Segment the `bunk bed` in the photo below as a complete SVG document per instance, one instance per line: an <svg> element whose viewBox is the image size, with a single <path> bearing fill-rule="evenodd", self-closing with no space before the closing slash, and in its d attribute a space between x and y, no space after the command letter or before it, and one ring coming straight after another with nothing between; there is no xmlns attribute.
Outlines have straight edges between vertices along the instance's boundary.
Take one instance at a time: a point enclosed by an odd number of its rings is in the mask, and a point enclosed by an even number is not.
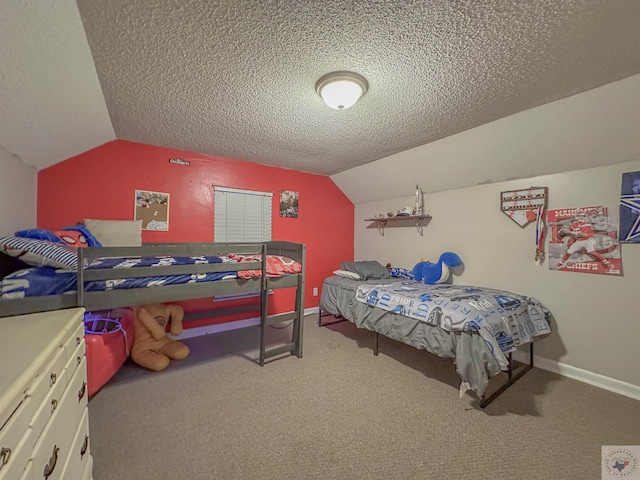
<svg viewBox="0 0 640 480"><path fill-rule="evenodd" d="M258 293L261 331L259 364L264 365L267 359L289 353L301 359L303 352L304 286L306 249L304 244L282 241L270 241L258 243L217 243L147 244L137 247L95 247L77 248L76 270L42 267L51 278L45 278L46 291L56 293L33 296L27 291L10 294L0 299L0 317L78 307L84 307L88 312L153 303L164 303L225 295ZM295 303L292 311L268 316L268 294L272 289L295 288ZM265 331L267 327L285 321L293 321L291 342L267 348L265 344ZM30 269L14 273L2 281L15 284L26 283L20 276L30 274ZM196 312L197 317L213 316L231 312L218 309L210 312ZM243 309L252 310L254 306L234 307L233 314ZM61 288L53 288L56 282L61 282ZM295 265L296 269L288 269L286 265Z"/></svg>
<svg viewBox="0 0 640 480"><path fill-rule="evenodd" d="M460 394L470 390L478 396L481 408L485 407L533 367L533 342L547 335L550 331L551 313L535 299L498 290L447 284L429 285L404 278L370 278L363 280L334 275L324 279L320 302L318 325L323 326L347 320L362 328L375 332L374 356L379 353L379 334L441 357L453 359L461 381ZM516 364L512 355L518 346L528 346L528 363ZM489 394L489 381L501 372L505 372L507 378ZM501 318L502 328L483 324L484 319L497 313ZM464 316L469 320L452 328L452 323ZM413 299L406 299L403 292L415 292ZM460 313L465 308L464 315L456 317L448 307ZM325 316L334 316L336 320L322 323Z"/></svg>

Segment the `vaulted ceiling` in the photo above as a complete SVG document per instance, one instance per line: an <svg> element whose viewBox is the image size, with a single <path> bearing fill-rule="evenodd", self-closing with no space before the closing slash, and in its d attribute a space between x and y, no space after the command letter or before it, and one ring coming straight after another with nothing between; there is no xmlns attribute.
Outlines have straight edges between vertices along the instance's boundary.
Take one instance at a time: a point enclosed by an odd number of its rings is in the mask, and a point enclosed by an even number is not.
<svg viewBox="0 0 640 480"><path fill-rule="evenodd" d="M112 137L327 175L332 175L482 125L494 120L640 73L640 2L636 0L545 0L533 1L475 0L333 1L201 0L90 0L30 1L17 8L17 0L0 12L19 20L3 30L0 54L14 60L0 69L9 86L1 87L0 120L13 130L0 138L0 144L41 168L61 160L68 151L102 143ZM338 70L356 71L368 79L370 89L355 106L342 112L329 109L315 92L315 82L326 73ZM61 138L73 143L69 148L52 148ZM46 135L27 130L33 126L50 130ZM25 51L16 55L16 44Z"/></svg>

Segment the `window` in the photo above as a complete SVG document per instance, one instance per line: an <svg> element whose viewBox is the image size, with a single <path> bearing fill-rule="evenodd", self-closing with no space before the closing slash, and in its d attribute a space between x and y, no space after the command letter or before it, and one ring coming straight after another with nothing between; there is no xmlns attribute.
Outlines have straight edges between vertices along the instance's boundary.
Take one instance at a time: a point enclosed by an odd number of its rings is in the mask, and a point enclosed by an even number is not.
<svg viewBox="0 0 640 480"><path fill-rule="evenodd" d="M214 242L260 242L272 240L272 201L273 193L214 186ZM217 296L213 301L223 301L240 298L259 296L258 292Z"/></svg>
<svg viewBox="0 0 640 480"><path fill-rule="evenodd" d="M214 186L214 242L257 242L270 241L272 236L272 201L273 193Z"/></svg>

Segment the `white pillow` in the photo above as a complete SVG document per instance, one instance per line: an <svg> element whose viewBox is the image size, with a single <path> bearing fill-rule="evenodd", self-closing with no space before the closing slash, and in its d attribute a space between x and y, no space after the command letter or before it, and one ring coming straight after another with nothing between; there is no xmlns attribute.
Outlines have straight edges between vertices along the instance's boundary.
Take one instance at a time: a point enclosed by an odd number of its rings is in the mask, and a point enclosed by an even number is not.
<svg viewBox="0 0 640 480"><path fill-rule="evenodd" d="M110 220L84 219L84 225L103 246L142 246L141 234L142 230L142 220Z"/></svg>
<svg viewBox="0 0 640 480"><path fill-rule="evenodd" d="M360 275L354 272L343 270L338 269L333 272L333 274L339 276L352 279L359 280L361 279Z"/></svg>

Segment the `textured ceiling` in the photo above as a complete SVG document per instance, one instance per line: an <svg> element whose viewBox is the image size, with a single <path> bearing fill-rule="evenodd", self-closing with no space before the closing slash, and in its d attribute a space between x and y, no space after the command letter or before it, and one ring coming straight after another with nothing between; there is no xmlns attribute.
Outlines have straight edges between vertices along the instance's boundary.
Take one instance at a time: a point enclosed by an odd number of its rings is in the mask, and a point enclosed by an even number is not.
<svg viewBox="0 0 640 480"><path fill-rule="evenodd" d="M115 132L118 138L330 175L457 133L508 115L587 90L640 72L640 0L556 0L523 1L486 0L352 1L144 0L77 0ZM351 109L339 112L326 107L313 89L318 78L334 70L353 70L367 77L370 91Z"/></svg>
<svg viewBox="0 0 640 480"><path fill-rule="evenodd" d="M39 168L44 168L115 138L114 132L75 0L0 0L0 146L26 163Z"/></svg>

